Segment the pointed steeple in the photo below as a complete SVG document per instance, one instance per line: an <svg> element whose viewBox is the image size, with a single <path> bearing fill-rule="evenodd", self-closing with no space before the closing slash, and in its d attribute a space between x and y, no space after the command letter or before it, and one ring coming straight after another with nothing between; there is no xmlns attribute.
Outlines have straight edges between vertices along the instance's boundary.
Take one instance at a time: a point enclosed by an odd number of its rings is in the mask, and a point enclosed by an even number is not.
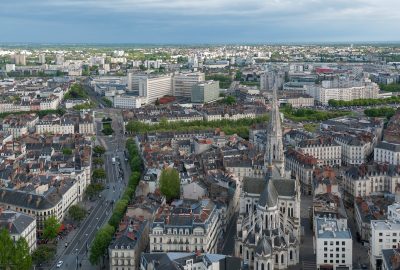
<svg viewBox="0 0 400 270"><path fill-rule="evenodd" d="M264 160L264 164L270 176L274 175L280 177L284 177L284 157L282 137L281 119L280 115L278 102L277 95L277 86L276 81L274 84L271 105L271 109L269 117L269 122L267 128L266 150Z"/></svg>

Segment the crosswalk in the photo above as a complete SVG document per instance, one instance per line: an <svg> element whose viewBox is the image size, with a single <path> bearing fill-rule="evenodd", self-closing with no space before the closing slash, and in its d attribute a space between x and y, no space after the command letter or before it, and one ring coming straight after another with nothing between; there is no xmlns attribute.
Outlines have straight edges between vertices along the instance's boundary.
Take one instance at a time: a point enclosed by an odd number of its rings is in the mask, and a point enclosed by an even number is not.
<svg viewBox="0 0 400 270"><path fill-rule="evenodd" d="M302 264L302 270L313 270L317 269L316 264L316 262L314 261L303 261Z"/></svg>

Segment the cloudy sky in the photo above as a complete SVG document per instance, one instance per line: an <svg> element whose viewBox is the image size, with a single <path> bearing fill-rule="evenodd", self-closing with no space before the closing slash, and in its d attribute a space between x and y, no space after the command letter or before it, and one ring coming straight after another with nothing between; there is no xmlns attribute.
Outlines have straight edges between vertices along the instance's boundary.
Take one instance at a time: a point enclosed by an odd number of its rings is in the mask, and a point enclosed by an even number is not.
<svg viewBox="0 0 400 270"><path fill-rule="evenodd" d="M191 0L0 0L0 42L98 43L257 43L296 42L345 42L368 41L400 41L400 0L394 0Z"/></svg>

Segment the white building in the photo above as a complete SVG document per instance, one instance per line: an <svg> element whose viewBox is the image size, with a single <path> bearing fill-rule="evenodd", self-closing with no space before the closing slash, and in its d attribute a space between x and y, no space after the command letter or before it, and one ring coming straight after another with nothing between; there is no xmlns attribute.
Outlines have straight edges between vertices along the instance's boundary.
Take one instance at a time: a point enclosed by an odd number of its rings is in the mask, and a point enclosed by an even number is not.
<svg viewBox="0 0 400 270"><path fill-rule="evenodd" d="M323 269L347 269L352 270L352 238L350 230L347 227L346 223L336 219L316 217L316 228L314 238L314 248L316 255L316 264L318 270Z"/></svg>
<svg viewBox="0 0 400 270"><path fill-rule="evenodd" d="M400 241L400 221L397 219L390 219L386 220L371 220L371 227L370 250L369 254L370 258L370 264L373 269L380 269L382 262L382 250L387 249L393 249L398 248Z"/></svg>
<svg viewBox="0 0 400 270"><path fill-rule="evenodd" d="M346 193L354 198L357 197L363 197L371 195L373 193L395 193L397 185L400 184L400 168L397 166L385 164L375 164L363 164L350 167L345 173L343 179L344 189Z"/></svg>
<svg viewBox="0 0 400 270"><path fill-rule="evenodd" d="M144 103L144 98L142 97L126 95L118 95L113 97L113 105L115 108L132 109L136 109L141 107L142 103L143 101Z"/></svg>
<svg viewBox="0 0 400 270"><path fill-rule="evenodd" d="M191 96L192 86L202 81L205 81L205 74L200 72L196 72L192 73L182 73L174 75L173 80L173 94L174 96L185 97L190 98Z"/></svg>
<svg viewBox="0 0 400 270"><path fill-rule="evenodd" d="M391 143L383 141L378 143L374 150L374 161L378 163L386 163L394 165L400 165L400 144Z"/></svg>
<svg viewBox="0 0 400 270"><path fill-rule="evenodd" d="M328 105L329 100L350 101L356 99L378 98L379 88L377 84L372 82L368 79L364 79L364 81L343 81L322 81L321 85L309 87L307 89L307 94L313 97L318 102L324 105Z"/></svg>
<svg viewBox="0 0 400 270"><path fill-rule="evenodd" d="M143 96L146 104L155 102L158 99L164 96L168 95L172 95L172 80L170 75L164 75L166 76L152 77L146 77L142 78L142 76L139 80L139 96Z"/></svg>
<svg viewBox="0 0 400 270"><path fill-rule="evenodd" d="M21 237L25 239L28 245L31 254L36 248L36 219L26 214L13 211L9 210L2 210L0 207L0 230L4 229L8 230L13 241L16 242Z"/></svg>
<svg viewBox="0 0 400 270"><path fill-rule="evenodd" d="M373 151L373 145L372 134L369 136L360 136L362 135L356 136L348 134L341 134L339 135L335 135L334 138L335 142L342 147L341 151L342 155L342 162L347 165L351 165L360 164L366 163L369 156Z"/></svg>
<svg viewBox="0 0 400 270"><path fill-rule="evenodd" d="M157 212L162 213L154 219L150 232L150 252L170 252L174 251L179 252L217 252L217 242L221 233L220 226L221 220L216 205L211 201L206 199L197 202L191 201L178 201L175 206L165 207ZM185 214L190 212L191 215Z"/></svg>
<svg viewBox="0 0 400 270"><path fill-rule="evenodd" d="M318 160L318 165L329 165L331 166L336 165L341 166L342 147L336 143L333 138L329 137L322 138L309 139L302 141L298 144L298 148L305 154L308 154L314 157Z"/></svg>

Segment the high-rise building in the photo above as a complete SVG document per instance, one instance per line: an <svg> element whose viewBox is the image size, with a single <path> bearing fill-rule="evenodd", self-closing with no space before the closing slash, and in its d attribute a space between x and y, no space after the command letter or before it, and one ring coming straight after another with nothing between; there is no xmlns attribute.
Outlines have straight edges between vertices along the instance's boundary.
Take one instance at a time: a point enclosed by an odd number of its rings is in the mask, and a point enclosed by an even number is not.
<svg viewBox="0 0 400 270"><path fill-rule="evenodd" d="M15 65L26 65L26 55L24 54L14 54L13 59Z"/></svg>
<svg viewBox="0 0 400 270"><path fill-rule="evenodd" d="M40 53L38 56L38 62L41 64L45 64L46 62L46 58L44 53Z"/></svg>
<svg viewBox="0 0 400 270"><path fill-rule="evenodd" d="M182 97L186 97L191 98L192 86L200 82L205 80L205 76L204 73L198 72L194 72L192 73L184 73L178 74L173 77L173 95L175 96Z"/></svg>
<svg viewBox="0 0 400 270"><path fill-rule="evenodd" d="M192 86L191 97L191 102L194 103L206 103L217 100L219 96L219 81L218 81L208 80L210 81L206 81L200 82Z"/></svg>
<svg viewBox="0 0 400 270"><path fill-rule="evenodd" d="M64 63L64 55L60 54L57 54L56 57L56 65L63 65Z"/></svg>
<svg viewBox="0 0 400 270"><path fill-rule="evenodd" d="M158 99L164 96L168 95L172 95L172 79L170 75L164 75L166 76L150 77L140 77L139 80L139 96L141 96L145 97L146 103L145 101L146 104L154 102Z"/></svg>

